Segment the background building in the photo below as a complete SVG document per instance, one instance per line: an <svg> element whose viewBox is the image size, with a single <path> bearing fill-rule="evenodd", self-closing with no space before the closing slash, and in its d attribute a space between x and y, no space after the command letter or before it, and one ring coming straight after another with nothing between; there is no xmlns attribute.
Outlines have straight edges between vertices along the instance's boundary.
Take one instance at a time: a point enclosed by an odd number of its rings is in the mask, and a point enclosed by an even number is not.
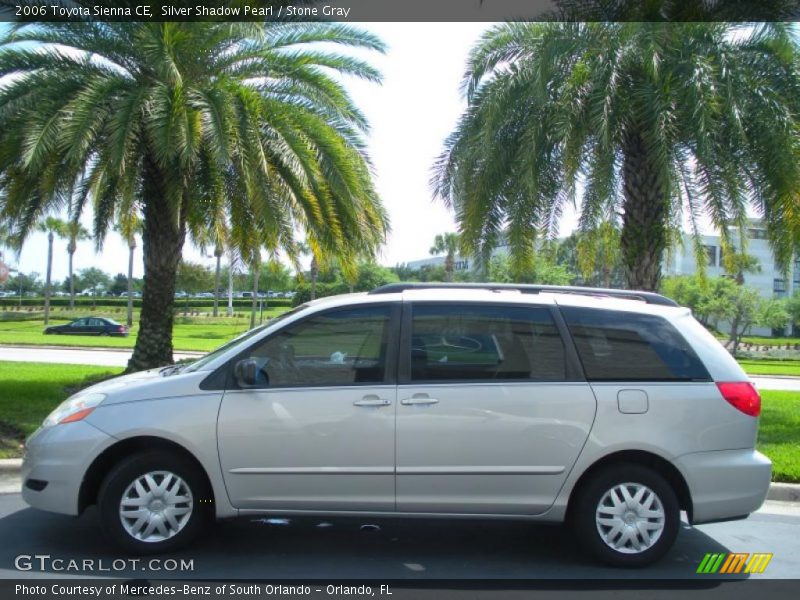
<svg viewBox="0 0 800 600"><path fill-rule="evenodd" d="M763 297L788 297L800 288L800 260L795 260L789 277L785 277L775 263L774 256L768 242L766 231L759 220L752 220L747 230L747 254L755 258L759 263L760 271L744 274L745 284L754 289ZM684 234L682 247L675 248L671 259L664 261L664 276L677 275L690 275L696 272L697 268L691 235ZM726 275L722 262L720 235L703 235L701 241L706 250L707 260L706 273L711 277ZM738 230L732 235L735 241L738 237Z"/></svg>

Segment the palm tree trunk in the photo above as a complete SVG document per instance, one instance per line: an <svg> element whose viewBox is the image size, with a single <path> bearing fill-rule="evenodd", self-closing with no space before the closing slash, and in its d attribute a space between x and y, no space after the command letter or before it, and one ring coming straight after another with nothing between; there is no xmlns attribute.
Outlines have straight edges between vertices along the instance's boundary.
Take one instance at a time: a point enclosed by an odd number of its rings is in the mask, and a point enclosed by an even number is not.
<svg viewBox="0 0 800 600"><path fill-rule="evenodd" d="M227 313L228 316L233 316L233 260L230 260L229 263L228 288Z"/></svg>
<svg viewBox="0 0 800 600"><path fill-rule="evenodd" d="M666 246L667 190L656 167L653 162L640 135L633 133L628 135L623 148L624 156L622 169L623 181L623 225L621 236L622 259L627 286L632 289L657 291L660 286L662 257Z"/></svg>
<svg viewBox="0 0 800 600"><path fill-rule="evenodd" d="M54 234L51 230L48 234L48 251L47 266L45 288L44 322L46 326L49 321L51 286L51 277L53 253Z"/></svg>
<svg viewBox="0 0 800 600"><path fill-rule="evenodd" d="M185 222L184 217L186 200L182 199L181 206L174 206L167 199L163 175L152 156L145 156L142 194L143 206L143 234L144 284L139 329L133 353L127 368L129 372L152 368L173 362L172 330L173 326L176 278L185 236Z"/></svg>
<svg viewBox="0 0 800 600"><path fill-rule="evenodd" d="M68 257L68 266L69 288L70 297L69 306L70 311L74 310L75 291L74 286L73 270L73 266L74 250L70 250Z"/></svg>
<svg viewBox="0 0 800 600"><path fill-rule="evenodd" d="M216 266L215 270L214 291L213 316L217 317L218 315L220 288L221 262L221 253L216 253Z"/></svg>
<svg viewBox="0 0 800 600"><path fill-rule="evenodd" d="M259 275L260 269L257 263L253 267L253 287L252 292L253 294L251 304L250 329L251 328L255 327L256 315L256 310L258 299L258 289Z"/></svg>
<svg viewBox="0 0 800 600"><path fill-rule="evenodd" d="M127 326L130 328L133 324L133 269L134 261L135 243L129 243L128 273L127 276Z"/></svg>
<svg viewBox="0 0 800 600"><path fill-rule="evenodd" d="M312 257L312 260L310 265L311 285L311 290L310 299L313 300L316 298L316 291L317 281L319 273L318 263L316 257Z"/></svg>

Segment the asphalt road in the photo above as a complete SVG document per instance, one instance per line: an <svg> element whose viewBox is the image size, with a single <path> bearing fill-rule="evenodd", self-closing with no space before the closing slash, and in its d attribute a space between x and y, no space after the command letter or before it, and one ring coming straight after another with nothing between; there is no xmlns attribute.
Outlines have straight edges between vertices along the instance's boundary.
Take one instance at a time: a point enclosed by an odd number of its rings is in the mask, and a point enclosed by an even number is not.
<svg viewBox="0 0 800 600"><path fill-rule="evenodd" d="M120 351L115 350L89 349L25 347L14 347L0 346L0 361L44 362L74 364L82 364L102 366L126 366L131 352L126 350ZM800 391L800 378L755 376L751 378L759 389ZM174 355L176 360L198 357L200 353L184 353L178 352Z"/></svg>
<svg viewBox="0 0 800 600"><path fill-rule="evenodd" d="M709 577L694 574L699 563L707 552L773 552L774 557L760 578L796 578L800 570L800 505L771 502L745 521L682 528L676 545L663 561L648 569L624 571L598 566L576 551L570 532L565 527L513 522L403 520L311 519L292 520L286 524L253 517L217 523L209 534L190 549L161 558L193 560L193 572L167 572L154 570L145 564L119 571L99 572L68 572L51 569L20 571L14 569L16 555L49 555L51 559L101 559L108 569L115 559L126 558L107 544L93 508L78 519L41 512L27 507L19 494L0 494L0 578L81 576L155 578L247 578L458 579L593 579L644 578L661 579Z"/></svg>
<svg viewBox="0 0 800 600"><path fill-rule="evenodd" d="M89 349L26 347L18 346L12 347L0 346L0 361L35 362L74 364L120 367L126 367L132 352L131 350L119 350ZM200 353L186 353L176 352L174 356L175 360L198 357Z"/></svg>

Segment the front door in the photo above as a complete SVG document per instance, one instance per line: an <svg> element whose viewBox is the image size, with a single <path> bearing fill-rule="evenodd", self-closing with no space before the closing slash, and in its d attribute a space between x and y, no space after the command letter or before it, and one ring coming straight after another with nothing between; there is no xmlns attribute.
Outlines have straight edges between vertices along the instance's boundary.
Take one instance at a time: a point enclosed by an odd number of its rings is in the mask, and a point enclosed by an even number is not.
<svg viewBox="0 0 800 600"><path fill-rule="evenodd" d="M218 421L219 454L227 489L234 507L247 509L351 511L355 510L394 511L395 415L395 380L396 334L392 322L399 317L400 305L379 304L333 309L290 324L252 347L239 358L256 358L260 367L258 387L251 389L228 389L224 395Z"/></svg>
<svg viewBox="0 0 800 600"><path fill-rule="evenodd" d="M525 306L505 304L414 304L403 323L403 370L398 391L397 454L397 511L479 514L541 514L551 505L586 441L597 408L594 395L575 365L574 353L567 352L550 306Z"/></svg>

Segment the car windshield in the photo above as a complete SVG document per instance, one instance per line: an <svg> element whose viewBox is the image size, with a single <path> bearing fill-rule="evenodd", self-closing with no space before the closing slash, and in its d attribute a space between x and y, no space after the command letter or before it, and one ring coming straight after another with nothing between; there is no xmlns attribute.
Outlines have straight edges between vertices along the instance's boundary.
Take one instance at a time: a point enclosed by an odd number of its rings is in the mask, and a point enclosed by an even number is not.
<svg viewBox="0 0 800 600"><path fill-rule="evenodd" d="M190 372L200 370L204 366L235 347L243 344L266 328L271 326L299 312L307 307L307 304L303 304L248 331L228 342L197 360L179 367L174 371L169 371L169 375L180 370L181 371Z"/></svg>

